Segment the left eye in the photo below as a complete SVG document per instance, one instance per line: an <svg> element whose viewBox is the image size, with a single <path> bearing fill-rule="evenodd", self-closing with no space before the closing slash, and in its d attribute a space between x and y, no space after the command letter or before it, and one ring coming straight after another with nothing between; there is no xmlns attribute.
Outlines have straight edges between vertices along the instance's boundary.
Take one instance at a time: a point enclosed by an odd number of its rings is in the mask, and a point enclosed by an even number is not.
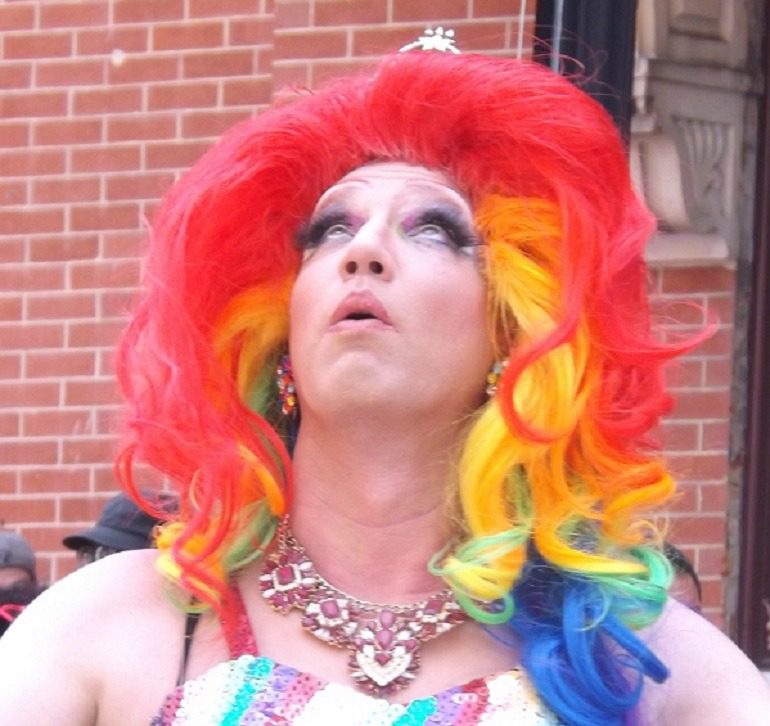
<svg viewBox="0 0 770 726"><path fill-rule="evenodd" d="M449 242L452 238L451 234L441 226L435 223L424 223L411 230L410 235L413 236L441 242Z"/></svg>

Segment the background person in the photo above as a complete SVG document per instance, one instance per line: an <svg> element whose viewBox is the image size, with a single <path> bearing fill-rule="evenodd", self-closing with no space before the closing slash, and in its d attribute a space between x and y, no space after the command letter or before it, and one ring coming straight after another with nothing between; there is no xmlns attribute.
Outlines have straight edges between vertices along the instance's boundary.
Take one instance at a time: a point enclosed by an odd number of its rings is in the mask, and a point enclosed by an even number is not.
<svg viewBox="0 0 770 726"><path fill-rule="evenodd" d="M10 530L0 529L0 635L2 635L21 612L39 593L36 570L36 558L32 548L25 538Z"/></svg>

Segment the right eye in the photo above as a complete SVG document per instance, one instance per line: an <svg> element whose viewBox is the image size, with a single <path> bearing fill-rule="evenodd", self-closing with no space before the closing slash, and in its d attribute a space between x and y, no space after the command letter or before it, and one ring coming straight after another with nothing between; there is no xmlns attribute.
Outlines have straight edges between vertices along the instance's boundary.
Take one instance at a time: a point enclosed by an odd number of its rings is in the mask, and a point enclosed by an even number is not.
<svg viewBox="0 0 770 726"><path fill-rule="evenodd" d="M355 235L354 225L348 214L334 209L330 209L312 218L300 231L298 237L298 246L303 250L313 249L327 242L346 242Z"/></svg>

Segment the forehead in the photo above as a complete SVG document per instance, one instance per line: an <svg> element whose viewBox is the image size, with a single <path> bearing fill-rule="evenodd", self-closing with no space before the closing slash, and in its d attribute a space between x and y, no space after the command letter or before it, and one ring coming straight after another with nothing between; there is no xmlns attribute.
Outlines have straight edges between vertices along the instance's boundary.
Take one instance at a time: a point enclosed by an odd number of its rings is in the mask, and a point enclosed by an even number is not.
<svg viewBox="0 0 770 726"><path fill-rule="evenodd" d="M318 203L350 193L354 194L375 187L378 191L391 190L395 193L403 189L422 190L428 193L435 193L452 198L459 202L466 201L448 176L440 170L399 162L381 162L361 166L348 173L322 194Z"/></svg>

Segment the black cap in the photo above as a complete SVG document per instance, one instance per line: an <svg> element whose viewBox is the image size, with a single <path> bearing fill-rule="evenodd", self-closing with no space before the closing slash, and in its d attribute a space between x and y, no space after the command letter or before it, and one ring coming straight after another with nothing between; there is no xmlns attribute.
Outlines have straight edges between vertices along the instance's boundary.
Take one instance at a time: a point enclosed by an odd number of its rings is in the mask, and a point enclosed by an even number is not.
<svg viewBox="0 0 770 726"><path fill-rule="evenodd" d="M34 552L26 539L10 530L0 530L0 568L18 568L27 572L33 582L36 581L36 561Z"/></svg>
<svg viewBox="0 0 770 726"><path fill-rule="evenodd" d="M154 527L161 521L152 517L143 511L127 495L119 494L107 502L96 524L91 528L66 537L62 541L65 546L74 550L90 546L105 546L119 551L148 548L152 545L151 536Z"/></svg>

